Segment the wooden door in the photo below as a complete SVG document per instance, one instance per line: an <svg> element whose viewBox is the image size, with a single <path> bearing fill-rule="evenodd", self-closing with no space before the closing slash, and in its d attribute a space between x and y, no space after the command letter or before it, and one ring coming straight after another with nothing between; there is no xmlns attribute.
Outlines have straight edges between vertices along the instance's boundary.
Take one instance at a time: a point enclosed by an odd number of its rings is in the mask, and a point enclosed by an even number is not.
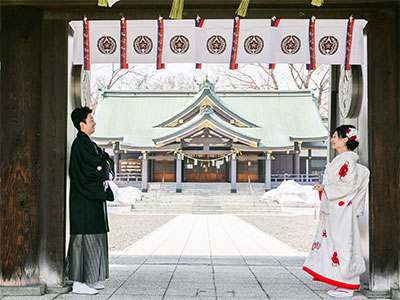
<svg viewBox="0 0 400 300"><path fill-rule="evenodd" d="M197 161L197 165L193 160L189 160L191 161L185 163L185 181L190 182L225 182L226 170L225 161L222 165L221 161L215 162L213 167L212 163L204 162ZM206 156L202 156L197 158L208 159L212 157Z"/></svg>
<svg viewBox="0 0 400 300"><path fill-rule="evenodd" d="M167 182L174 182L175 180L175 160L157 159L155 161L154 159L153 170L153 181L158 182L162 181L162 178L164 174L164 181Z"/></svg>
<svg viewBox="0 0 400 300"><path fill-rule="evenodd" d="M256 160L238 160L238 171L237 178L238 182L248 182L248 176L250 176L250 180L253 182L257 182L258 180L258 161Z"/></svg>

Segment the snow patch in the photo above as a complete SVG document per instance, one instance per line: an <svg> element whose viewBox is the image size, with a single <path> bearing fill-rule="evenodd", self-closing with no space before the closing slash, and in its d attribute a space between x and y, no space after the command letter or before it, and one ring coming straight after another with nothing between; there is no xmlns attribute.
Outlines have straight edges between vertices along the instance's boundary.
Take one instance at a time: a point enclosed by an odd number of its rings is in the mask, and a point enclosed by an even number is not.
<svg viewBox="0 0 400 300"><path fill-rule="evenodd" d="M142 192L137 188L129 186L128 187L124 187L122 188L117 186L113 181L109 181L108 183L114 195L114 203L117 204L133 204L137 201L135 200L140 200L142 196Z"/></svg>
<svg viewBox="0 0 400 300"><path fill-rule="evenodd" d="M264 193L261 199L266 202L275 202L280 203L297 202L309 204L313 204L315 203L319 204L319 198L317 190L313 190L313 187L309 185L301 185L292 180L287 181L283 181L278 188L269 191Z"/></svg>

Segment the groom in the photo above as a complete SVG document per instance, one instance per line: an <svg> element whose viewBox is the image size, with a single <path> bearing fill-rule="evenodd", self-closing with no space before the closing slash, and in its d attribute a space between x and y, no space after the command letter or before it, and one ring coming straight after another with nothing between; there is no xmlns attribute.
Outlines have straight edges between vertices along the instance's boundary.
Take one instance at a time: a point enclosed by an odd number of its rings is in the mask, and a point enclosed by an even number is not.
<svg viewBox="0 0 400 300"><path fill-rule="evenodd" d="M109 155L95 144L89 137L94 133L96 124L92 115L92 110L88 107L79 107L72 112L71 117L73 123L78 132L71 148L71 154L69 170L70 180L70 238L67 261L68 265L68 278L74 282L72 292L79 294L97 294L99 289L103 289L104 285L98 283L109 277L108 246L107 232L109 231L106 206L106 182L109 178L109 168L113 167L113 162Z"/></svg>

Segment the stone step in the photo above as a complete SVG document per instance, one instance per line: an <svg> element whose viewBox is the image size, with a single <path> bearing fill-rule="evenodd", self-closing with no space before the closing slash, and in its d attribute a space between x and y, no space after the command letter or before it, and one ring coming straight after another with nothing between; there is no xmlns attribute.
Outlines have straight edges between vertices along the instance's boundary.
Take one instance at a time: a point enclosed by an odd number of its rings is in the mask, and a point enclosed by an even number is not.
<svg viewBox="0 0 400 300"><path fill-rule="evenodd" d="M178 210L133 210L129 213L140 214L173 214L234 214L238 215L243 214L280 214L283 212L282 211L260 210L249 210L245 211L241 210L228 210L208 211L206 210L202 211L184 210L186 211Z"/></svg>
<svg viewBox="0 0 400 300"><path fill-rule="evenodd" d="M278 213L282 211L280 205L270 205L260 201L261 196L264 192L264 183L253 183L251 189L248 183L237 183L237 193L230 193L230 183L182 183L182 193L176 193L176 185L173 181L169 183L149 183L148 192L143 194L142 201L137 201L131 210L136 213L187 213L202 214L235 213Z"/></svg>
<svg viewBox="0 0 400 300"><path fill-rule="evenodd" d="M157 199L146 199L138 200L137 202L147 203L150 202L156 202L154 201L161 202L169 203L176 202L176 203L183 202L214 202L235 203L258 203L265 204L265 202L260 199L255 198L251 197L247 196L249 197L237 198L220 198L216 197L202 198L195 198L197 197L189 198L166 198L162 197L156 200Z"/></svg>
<svg viewBox="0 0 400 300"><path fill-rule="evenodd" d="M262 213L267 212L282 212L281 206L262 206L258 207L254 206L239 206L241 207L233 206L181 206L162 205L146 206L142 206L132 205L132 211L153 212L173 212L171 211L177 212L184 213L212 211L227 213L233 213L258 212Z"/></svg>
<svg viewBox="0 0 400 300"><path fill-rule="evenodd" d="M186 213L201 212L211 212L209 211L215 212L219 212L227 214L231 214L252 213L258 213L262 214L267 213L278 213L278 214L282 213L282 210L276 209L277 210L265 209L222 209L224 208L218 209L195 209L189 208L185 209L167 208L160 209L162 208L154 208L150 209L132 209L131 212L143 212L154 213L173 213L171 212L182 214Z"/></svg>
<svg viewBox="0 0 400 300"><path fill-rule="evenodd" d="M182 183L182 193L196 193L198 192L203 193L219 191L230 192L230 187L231 187L230 183ZM162 192L167 193L176 193L176 183L165 183L162 185L159 183L149 183L148 190L150 191L154 191L158 190L162 187ZM238 183L237 188L238 192L248 193L252 191L248 183ZM265 188L264 183L260 183L252 183L252 188L254 192L264 192Z"/></svg>

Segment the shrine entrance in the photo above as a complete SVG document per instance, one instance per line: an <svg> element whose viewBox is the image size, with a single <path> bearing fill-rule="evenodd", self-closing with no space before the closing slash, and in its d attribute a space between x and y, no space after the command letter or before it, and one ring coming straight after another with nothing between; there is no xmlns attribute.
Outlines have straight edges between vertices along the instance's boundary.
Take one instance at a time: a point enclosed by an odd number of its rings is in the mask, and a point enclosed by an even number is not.
<svg viewBox="0 0 400 300"><path fill-rule="evenodd" d="M154 167L153 180L156 181L174 182L175 180L175 160L161 159L156 159L153 161ZM159 155L162 156L164 155Z"/></svg>
<svg viewBox="0 0 400 300"><path fill-rule="evenodd" d="M262 164L257 159L257 155L253 155L255 158L253 161L252 159L240 160L238 162L238 182L257 182L259 179L259 171L260 167L262 170ZM252 155L247 155L251 158Z"/></svg>
<svg viewBox="0 0 400 300"><path fill-rule="evenodd" d="M195 163L191 162L184 164L184 181L189 182L225 182L227 178L226 177L228 165L226 164L222 164L220 160L213 163L207 161L219 156L213 155L194 155L194 157L200 159ZM203 162L202 160L206 161L208 162Z"/></svg>

